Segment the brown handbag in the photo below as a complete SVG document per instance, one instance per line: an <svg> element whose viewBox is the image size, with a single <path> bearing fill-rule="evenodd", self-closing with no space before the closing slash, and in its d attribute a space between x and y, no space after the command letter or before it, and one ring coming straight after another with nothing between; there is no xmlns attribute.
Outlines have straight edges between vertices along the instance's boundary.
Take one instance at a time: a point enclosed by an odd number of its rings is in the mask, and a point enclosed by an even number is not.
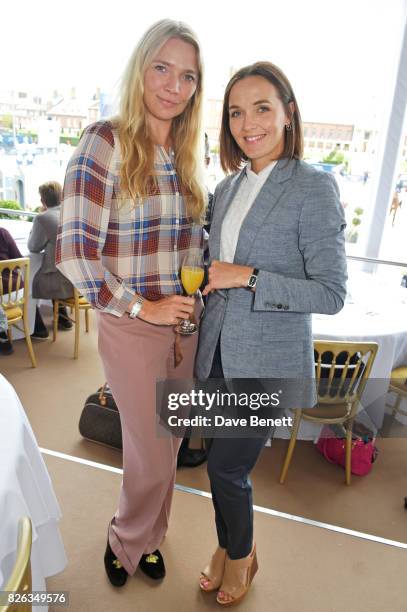
<svg viewBox="0 0 407 612"><path fill-rule="evenodd" d="M106 382L98 391L87 398L79 421L79 431L82 436L90 441L109 446L118 449L122 450L122 435L120 417L118 409L110 389ZM185 437L182 442L177 463L177 467L196 467L203 463L207 458L207 453L205 447L205 441L201 440L201 448L197 449L193 449L189 448L189 438Z"/></svg>
<svg viewBox="0 0 407 612"><path fill-rule="evenodd" d="M120 417L117 406L106 382L98 391L87 398L79 421L79 431L82 436L91 441L118 449L122 449L122 435Z"/></svg>

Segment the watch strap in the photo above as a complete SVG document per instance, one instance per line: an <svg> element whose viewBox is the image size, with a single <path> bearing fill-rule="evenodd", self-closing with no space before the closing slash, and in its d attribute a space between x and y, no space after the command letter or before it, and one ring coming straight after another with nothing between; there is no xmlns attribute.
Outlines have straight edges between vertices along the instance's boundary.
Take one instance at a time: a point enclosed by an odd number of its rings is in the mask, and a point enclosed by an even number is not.
<svg viewBox="0 0 407 612"><path fill-rule="evenodd" d="M256 286L259 269L255 268L254 267L252 273L250 276L247 283L247 288L250 289L251 289Z"/></svg>

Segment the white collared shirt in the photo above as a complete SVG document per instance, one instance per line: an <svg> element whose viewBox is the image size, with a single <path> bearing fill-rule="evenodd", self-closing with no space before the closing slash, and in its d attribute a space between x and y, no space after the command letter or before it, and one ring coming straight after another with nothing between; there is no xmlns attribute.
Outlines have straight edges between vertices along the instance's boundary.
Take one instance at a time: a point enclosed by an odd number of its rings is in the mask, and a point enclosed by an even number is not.
<svg viewBox="0 0 407 612"><path fill-rule="evenodd" d="M220 248L220 261L233 263L240 230L244 220L261 189L277 163L277 159L269 164L257 174L252 171L250 161L246 167L239 188L227 211L222 224Z"/></svg>

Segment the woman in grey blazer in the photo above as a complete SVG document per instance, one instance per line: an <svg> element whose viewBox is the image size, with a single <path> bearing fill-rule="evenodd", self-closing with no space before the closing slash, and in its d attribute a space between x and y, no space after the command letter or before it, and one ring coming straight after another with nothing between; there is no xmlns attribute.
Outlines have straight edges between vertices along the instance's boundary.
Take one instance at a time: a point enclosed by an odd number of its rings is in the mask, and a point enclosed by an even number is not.
<svg viewBox="0 0 407 612"><path fill-rule="evenodd" d="M204 294L209 296L201 327L196 369L197 378L273 378L310 379L314 376L311 313L335 314L343 307L346 290L346 262L344 244L345 223L337 185L332 175L316 170L302 161L303 141L300 113L291 85L280 69L268 62L259 62L238 71L229 82L225 93L222 118L220 152L222 167L229 175L215 189L209 245L211 262ZM257 567L256 553L253 538L252 495L249 475L264 444L264 438L241 438L214 438L209 452L208 465L219 546L200 578L200 587L207 592L219 589L217 600L221 605L231 605L245 596Z"/></svg>

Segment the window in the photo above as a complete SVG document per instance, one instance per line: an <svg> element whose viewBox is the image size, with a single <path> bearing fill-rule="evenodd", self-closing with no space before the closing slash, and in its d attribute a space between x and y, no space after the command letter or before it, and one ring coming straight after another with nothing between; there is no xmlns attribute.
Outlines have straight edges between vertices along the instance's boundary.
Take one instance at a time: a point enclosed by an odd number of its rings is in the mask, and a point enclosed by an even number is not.
<svg viewBox="0 0 407 612"><path fill-rule="evenodd" d="M211 10L201 11L198 17L193 3L175 2L177 17L190 23L202 40L206 66L205 102L207 113L205 126L215 147L217 142L224 87L234 70L268 56L279 65L292 83L304 123L308 155L318 161L324 152L344 155L347 163L347 180L343 179L341 187L351 208L364 207L358 240L350 247L365 255L369 228L368 215L377 201L376 190L381 174L382 156L399 61L404 30L405 0L362 2L343 0L332 20L323 9L322 0L292 1L296 18L290 22L290 37L283 28L276 28L270 40L268 19L263 19L247 34L247 44L242 45L241 32L245 31L247 17L244 0L236 0L233 15L233 29L224 33L221 24L230 19L228 3L217 3L215 20ZM81 31L86 31L89 47L98 61L94 61L90 70L74 56L78 49L64 45L30 45L30 53L9 53L15 46L15 28L5 28L0 39L0 52L7 60L2 67L2 91L14 91L10 100L1 99L7 105L1 115L34 98L44 109L65 106L72 92L79 107L85 91L88 97L84 100L83 111L87 117L74 126L76 131L95 119L88 110L97 88L107 96L116 97L115 85L124 69L127 52L119 44L108 49L100 32L109 25L109 15L102 11L99 16L100 27L94 29L94 3L81 3ZM21 20L21 6L16 2L6 9L8 22L18 24L18 40L32 40L32 25L37 11L35 3L27 3ZM121 41L127 41L139 36L143 28L156 19L154 6L164 6L163 0L143 6L143 18L135 30L130 19L121 24ZM52 37L59 27L54 10L43 10L43 28ZM76 12L64 11L64 26L67 31L77 31L77 17ZM276 23L286 23L286 8L280 3L273 3L273 18ZM395 179L401 172L407 149L404 131L399 164L394 169ZM218 183L223 176L217 160L210 167ZM390 206L392 180L387 181L388 191L383 197L387 210ZM333 41L342 41L345 32L346 42L331 53ZM317 37L309 35L310 14ZM18 129L20 123L18 112L14 117L14 126ZM401 223L404 215L397 214L396 224ZM61 116L58 121L68 129L75 124L62 124ZM58 48L58 53L50 53L49 48ZM22 127L27 123L20 113ZM41 71L40 66L47 66L47 71ZM407 66L403 66L403 74L407 74ZM50 0L44 0L43 4L51 5ZM12 89L15 82L19 83L17 89ZM35 188L27 186L28 193ZM398 118L403 113L397 109Z"/></svg>
<svg viewBox="0 0 407 612"><path fill-rule="evenodd" d="M406 251L407 205L407 160L405 154L403 156L403 144L405 140L405 136L401 139L396 167L396 171L391 188L391 193L387 207L385 223L381 244L380 253L380 258L395 261L407 262ZM403 134L406 135L407 129L407 113L404 121Z"/></svg>

